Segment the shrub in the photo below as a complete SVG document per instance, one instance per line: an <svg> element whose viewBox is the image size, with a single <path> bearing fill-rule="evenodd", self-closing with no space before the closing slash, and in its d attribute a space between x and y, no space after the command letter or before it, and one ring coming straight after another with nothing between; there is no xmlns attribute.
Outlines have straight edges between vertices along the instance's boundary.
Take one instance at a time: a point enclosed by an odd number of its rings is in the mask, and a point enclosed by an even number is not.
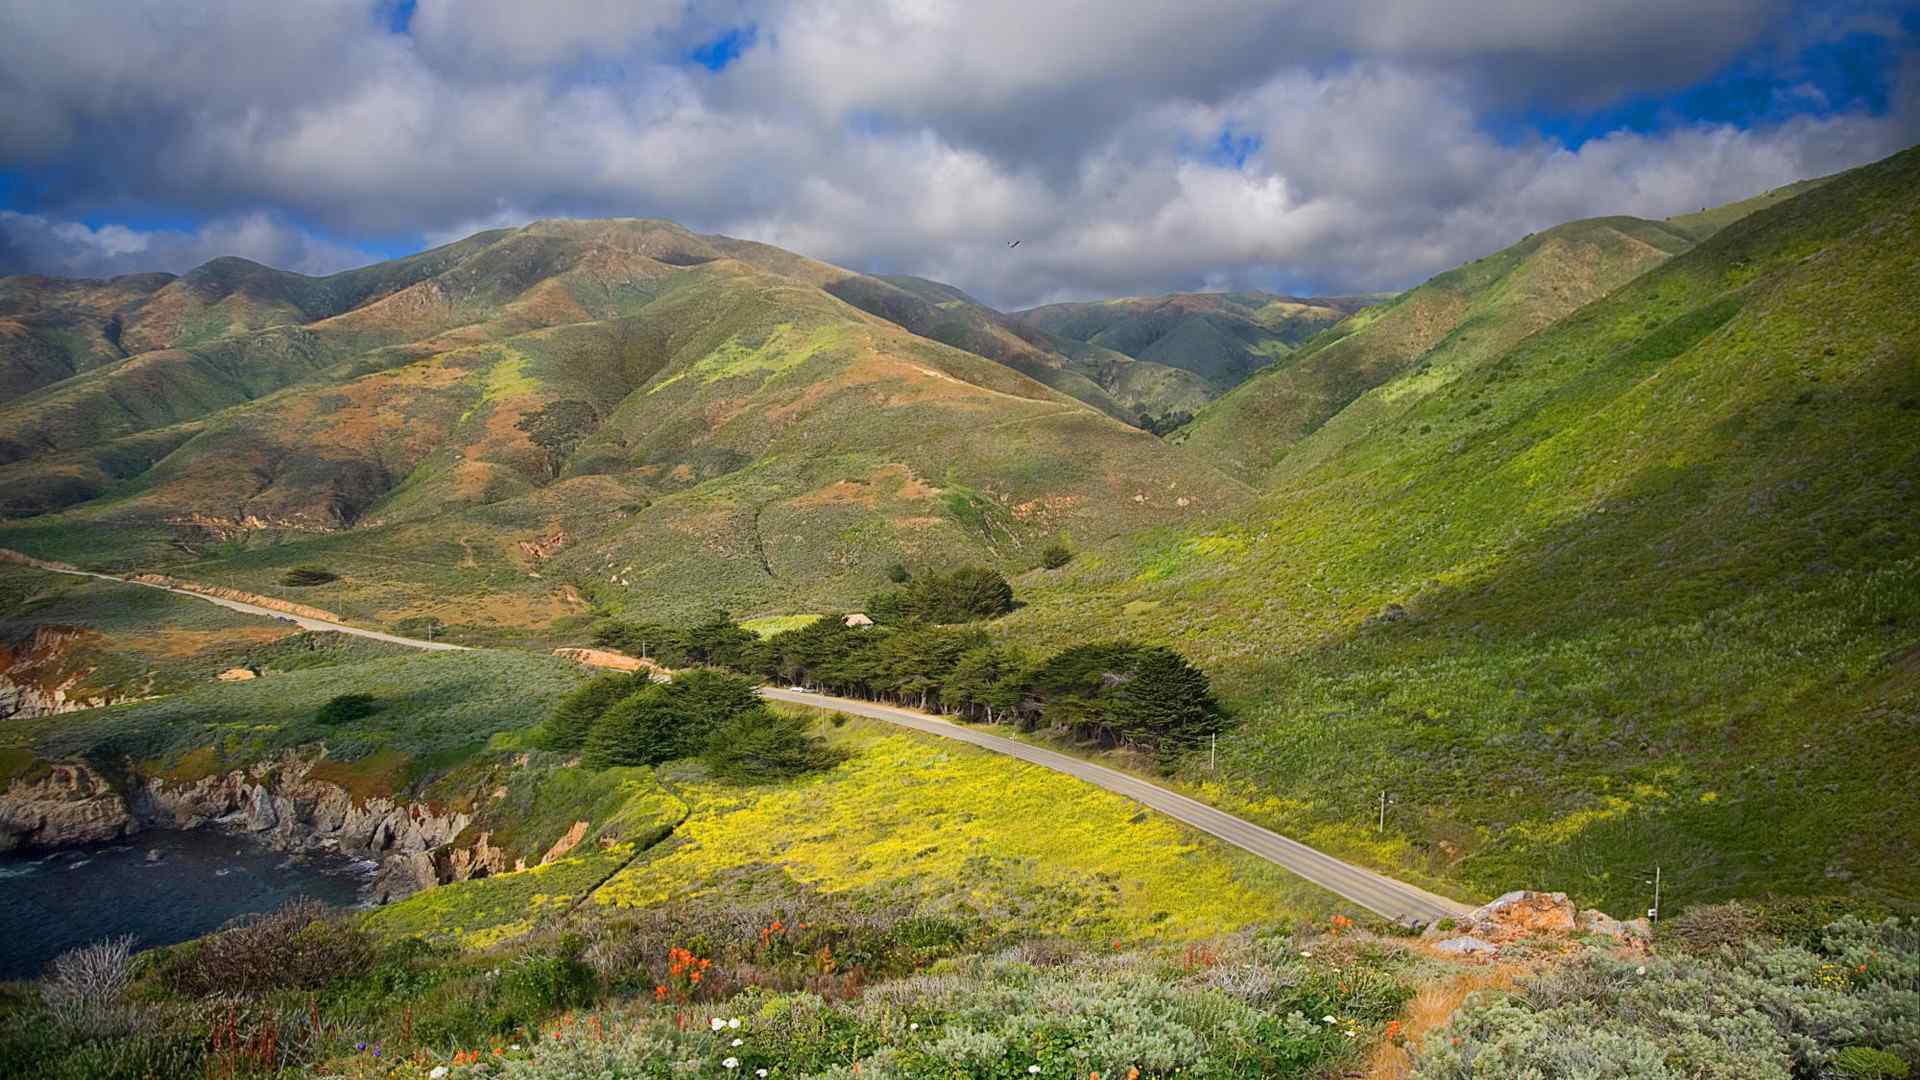
<svg viewBox="0 0 1920 1080"><path fill-rule="evenodd" d="M912 580L912 575L904 564L896 562L887 568L886 575L889 581L898 584L906 584Z"/></svg>
<svg viewBox="0 0 1920 1080"><path fill-rule="evenodd" d="M243 916L212 935L163 951L156 960L154 976L163 987L182 995L251 994L280 989L311 989L361 969L375 953L371 939L317 900L298 899L268 914Z"/></svg>
<svg viewBox="0 0 1920 1080"><path fill-rule="evenodd" d="M50 1013L64 1026L88 1035L102 1034L122 1026L127 1018L122 998L132 981L131 961L134 937L127 935L102 940L61 954L52 961L41 985L42 1000Z"/></svg>
<svg viewBox="0 0 1920 1080"><path fill-rule="evenodd" d="M1905 1061L1892 1053L1874 1048L1855 1046L1842 1049L1835 1057L1832 1064L1833 1071L1843 1077L1860 1080L1903 1080L1910 1075L1910 1067Z"/></svg>
<svg viewBox="0 0 1920 1080"><path fill-rule="evenodd" d="M376 700L372 695L361 693L349 693L335 696L322 705L316 714L316 721L321 724L335 726L370 716L377 710Z"/></svg>
<svg viewBox="0 0 1920 1080"><path fill-rule="evenodd" d="M1065 566L1072 560L1073 554L1067 547L1061 544L1055 544L1048 547L1041 555L1040 564L1044 569L1057 569Z"/></svg>
<svg viewBox="0 0 1920 1080"><path fill-rule="evenodd" d="M300 566L285 571L279 579L281 584L288 587L311 587L330 583L338 580L338 575L326 568L317 566Z"/></svg>
<svg viewBox="0 0 1920 1080"><path fill-rule="evenodd" d="M577 750L584 746L594 724L616 703L648 684L646 677L627 673L613 673L596 676L558 701L542 726L539 736L539 744L548 749L563 751Z"/></svg>
<svg viewBox="0 0 1920 1080"><path fill-rule="evenodd" d="M739 783L761 783L785 779L831 764L833 759L821 740L810 734L810 721L804 716L759 708L737 714L711 732L703 759L716 777Z"/></svg>
<svg viewBox="0 0 1920 1080"><path fill-rule="evenodd" d="M1444 1080L1521 1075L1553 1078L1634 1076L1742 1080L1782 1080L1802 1076L1845 1075L1843 1060L1874 1069L1920 1056L1920 1029L1912 1022L1915 992L1920 992L1920 925L1893 920L1875 923L1849 917L1826 927L1812 948L1760 936L1701 956L1683 953L1632 960L1593 952L1527 981L1518 1000L1508 994L1474 998L1426 1042L1416 1075L1424 1080Z"/></svg>

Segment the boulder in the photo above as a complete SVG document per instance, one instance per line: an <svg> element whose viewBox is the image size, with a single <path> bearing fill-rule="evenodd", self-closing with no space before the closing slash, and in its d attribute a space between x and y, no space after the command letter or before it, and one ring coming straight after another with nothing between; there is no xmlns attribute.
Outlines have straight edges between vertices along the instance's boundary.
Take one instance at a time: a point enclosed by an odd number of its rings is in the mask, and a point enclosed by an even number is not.
<svg viewBox="0 0 1920 1080"><path fill-rule="evenodd" d="M1577 910L1566 894L1522 890L1508 893L1466 915L1447 932L1432 928L1427 931L1429 937L1438 937L1445 932L1496 943L1510 941L1537 934L1570 934L1576 929Z"/></svg>
<svg viewBox="0 0 1920 1080"><path fill-rule="evenodd" d="M1499 946L1491 942L1468 936L1460 936L1436 942L1432 947L1434 951L1448 955L1471 956L1491 956L1498 953Z"/></svg>

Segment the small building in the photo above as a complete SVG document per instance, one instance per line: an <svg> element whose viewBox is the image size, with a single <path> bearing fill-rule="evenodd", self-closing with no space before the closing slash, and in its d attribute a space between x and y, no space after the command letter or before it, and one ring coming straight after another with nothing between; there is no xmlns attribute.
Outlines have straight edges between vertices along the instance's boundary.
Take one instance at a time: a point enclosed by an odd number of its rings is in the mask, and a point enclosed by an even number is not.
<svg viewBox="0 0 1920 1080"><path fill-rule="evenodd" d="M842 623L848 627L868 627L874 625L873 619L863 613L856 612L845 615Z"/></svg>

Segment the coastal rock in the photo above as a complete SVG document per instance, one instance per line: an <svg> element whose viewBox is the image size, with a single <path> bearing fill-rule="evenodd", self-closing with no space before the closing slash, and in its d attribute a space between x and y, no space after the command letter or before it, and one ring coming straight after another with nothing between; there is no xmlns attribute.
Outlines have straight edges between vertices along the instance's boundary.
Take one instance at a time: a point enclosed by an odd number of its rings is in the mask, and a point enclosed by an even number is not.
<svg viewBox="0 0 1920 1080"><path fill-rule="evenodd" d="M138 832L139 824L128 812L124 800L103 777L84 764L52 765L44 775L15 779L0 798L0 847L55 848L114 840Z"/></svg>

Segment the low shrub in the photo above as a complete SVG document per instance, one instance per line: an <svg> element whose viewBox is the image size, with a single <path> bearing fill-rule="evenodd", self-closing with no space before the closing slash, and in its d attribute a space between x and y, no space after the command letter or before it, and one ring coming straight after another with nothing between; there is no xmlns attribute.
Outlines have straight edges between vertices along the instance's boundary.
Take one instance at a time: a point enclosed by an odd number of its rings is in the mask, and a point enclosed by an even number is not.
<svg viewBox="0 0 1920 1080"><path fill-rule="evenodd" d="M1040 559L1040 565L1046 569L1059 569L1073 560L1073 553L1065 546L1061 544L1054 544L1044 550Z"/></svg>
<svg viewBox="0 0 1920 1080"><path fill-rule="evenodd" d="M1788 1080L1804 1076L1849 1075L1844 1069L1886 1069L1920 1059L1920 1027L1912 1021L1920 998L1920 923L1846 918L1825 927L1810 946L1761 935L1730 945L1723 940L1729 923L1748 924L1753 914L1722 909L1701 914L1688 929L1702 942L1721 942L1715 951L1629 959L1594 952L1527 981L1519 993L1475 997L1424 1043L1416 1073L1421 1080L1468 1080L1525 1075L1547 1080L1628 1077L1719 1080Z"/></svg>
<svg viewBox="0 0 1920 1080"><path fill-rule="evenodd" d="M311 587L331 583L338 580L338 575L324 567L310 565L292 568L284 572L279 579L281 585L289 587Z"/></svg>
<svg viewBox="0 0 1920 1080"><path fill-rule="evenodd" d="M65 1027L84 1034L100 1034L125 1027L128 1016L123 997L132 983L132 954L134 937L127 935L103 940L61 954L52 961L40 986L42 999L49 1013Z"/></svg>
<svg viewBox="0 0 1920 1080"><path fill-rule="evenodd" d="M320 901L300 898L269 914L242 916L211 935L159 952L154 962L151 975L164 989L183 996L248 995L283 989L314 989L364 966L375 954L372 940Z"/></svg>
<svg viewBox="0 0 1920 1080"><path fill-rule="evenodd" d="M318 723L330 726L337 726L372 715L378 708L376 700L372 695L361 693L351 693L334 696L317 711L315 718Z"/></svg>

